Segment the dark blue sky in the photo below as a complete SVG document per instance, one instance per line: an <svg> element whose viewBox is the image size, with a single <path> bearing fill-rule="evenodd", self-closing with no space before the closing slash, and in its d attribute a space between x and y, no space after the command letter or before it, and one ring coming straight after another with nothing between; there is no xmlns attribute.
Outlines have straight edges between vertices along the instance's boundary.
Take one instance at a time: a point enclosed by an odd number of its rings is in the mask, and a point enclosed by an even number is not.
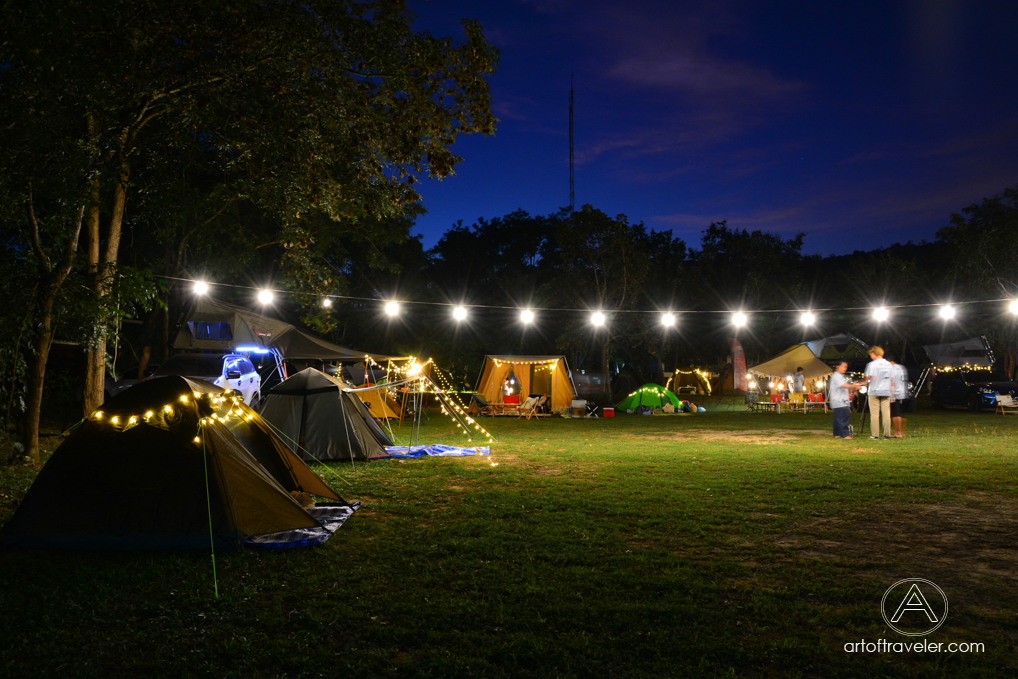
<svg viewBox="0 0 1018 679"><path fill-rule="evenodd" d="M673 2L576 0L412 1L419 29L461 38L460 17L477 18L502 55L498 71L491 79L493 107L500 121L496 137L463 137L454 150L465 158L453 178L425 183L421 190L428 213L417 220L417 230L430 247L452 223L500 216L519 208L534 214L549 214L568 204L568 94L570 71L575 74L576 200L675 234L695 246L709 222L727 218L729 226L787 234L807 232L805 252L827 254L880 247L898 241L932 239L951 213L1018 183L1018 2L992 2Z"/></svg>

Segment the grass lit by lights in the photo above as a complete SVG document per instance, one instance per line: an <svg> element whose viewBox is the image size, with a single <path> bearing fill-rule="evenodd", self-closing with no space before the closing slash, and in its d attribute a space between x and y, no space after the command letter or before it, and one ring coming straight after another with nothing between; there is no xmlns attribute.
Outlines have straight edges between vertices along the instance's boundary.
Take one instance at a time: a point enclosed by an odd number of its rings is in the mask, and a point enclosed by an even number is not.
<svg viewBox="0 0 1018 679"><path fill-rule="evenodd" d="M909 419L909 438L901 441L830 440L830 415L771 415L721 411L710 398L708 414L586 420L480 419L499 440L491 458L439 458L318 467L334 488L365 505L322 549L216 553L221 600L213 600L208 553L96 554L0 553L0 656L6 675L313 676L320 675L471 677L616 676L1010 677L1017 594L1013 572L1018 506L1017 419L957 410L920 412ZM844 642L891 637L880 618L879 601L886 587L901 577L927 577L945 589L952 601L950 616L931 641L983 641L986 653L943 655L844 654ZM37 471L21 464L0 466L0 522L6 521ZM422 442L465 443L449 419L434 411L421 427Z"/></svg>

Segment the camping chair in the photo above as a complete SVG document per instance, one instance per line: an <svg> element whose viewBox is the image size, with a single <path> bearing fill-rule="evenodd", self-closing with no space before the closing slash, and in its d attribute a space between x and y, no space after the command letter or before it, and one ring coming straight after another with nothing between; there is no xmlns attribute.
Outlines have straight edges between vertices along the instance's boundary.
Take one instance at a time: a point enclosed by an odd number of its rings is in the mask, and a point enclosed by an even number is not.
<svg viewBox="0 0 1018 679"><path fill-rule="evenodd" d="M997 395L996 402L997 406L995 412L1003 415L1010 414L1018 415L1018 403L1016 403L1013 396L1009 395Z"/></svg>
<svg viewBox="0 0 1018 679"><path fill-rule="evenodd" d="M495 406L490 404L481 396L475 393L471 395L471 401L478 409L481 416L495 416Z"/></svg>
<svg viewBox="0 0 1018 679"><path fill-rule="evenodd" d="M525 417L528 421L532 416L536 415L536 411L542 397L531 395L526 398L519 408L518 419Z"/></svg>
<svg viewBox="0 0 1018 679"><path fill-rule="evenodd" d="M801 410L805 411L805 394L800 392L793 392L789 394L788 401L789 409L794 410Z"/></svg>

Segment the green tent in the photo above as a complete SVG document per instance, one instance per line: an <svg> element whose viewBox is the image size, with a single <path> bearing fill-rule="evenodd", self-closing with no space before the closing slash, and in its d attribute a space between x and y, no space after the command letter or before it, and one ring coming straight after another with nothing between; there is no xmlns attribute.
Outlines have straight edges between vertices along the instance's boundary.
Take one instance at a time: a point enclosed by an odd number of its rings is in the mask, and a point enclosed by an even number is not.
<svg viewBox="0 0 1018 679"><path fill-rule="evenodd" d="M635 410L639 405L648 406L655 409L663 407L666 403L670 403L678 409L680 405L680 399L672 392L659 384L649 383L642 386L617 405L617 409L622 411Z"/></svg>

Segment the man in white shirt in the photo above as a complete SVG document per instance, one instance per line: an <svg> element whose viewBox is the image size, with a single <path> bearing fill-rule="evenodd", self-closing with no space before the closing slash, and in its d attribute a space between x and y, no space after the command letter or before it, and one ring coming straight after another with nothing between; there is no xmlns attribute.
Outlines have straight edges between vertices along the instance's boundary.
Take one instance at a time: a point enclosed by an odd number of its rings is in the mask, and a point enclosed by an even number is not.
<svg viewBox="0 0 1018 679"><path fill-rule="evenodd" d="M891 405L891 417L895 438L903 438L903 431L905 419L903 415L905 402L910 398L908 372L904 365L897 363L893 356L886 356L887 360L891 363L893 370L892 376L893 388L893 399Z"/></svg>
<svg viewBox="0 0 1018 679"><path fill-rule="evenodd" d="M865 369L866 378L859 383L868 385L868 404L871 420L871 439L876 440L880 438L880 420L883 419L883 435L885 439L891 438L891 426L890 407L892 396L893 368L891 364L883 358L884 350L878 346L871 346L868 352L871 360Z"/></svg>
<svg viewBox="0 0 1018 679"><path fill-rule="evenodd" d="M796 373L792 379L792 385L791 389L792 393L804 393L804 383L805 379L804 374L804 370L802 367L798 367Z"/></svg>
<svg viewBox="0 0 1018 679"><path fill-rule="evenodd" d="M829 403L834 415L833 432L835 438L852 439L849 429L850 413L850 394L857 386L848 382L845 376L848 366L847 361L841 361L835 368L829 382Z"/></svg>

